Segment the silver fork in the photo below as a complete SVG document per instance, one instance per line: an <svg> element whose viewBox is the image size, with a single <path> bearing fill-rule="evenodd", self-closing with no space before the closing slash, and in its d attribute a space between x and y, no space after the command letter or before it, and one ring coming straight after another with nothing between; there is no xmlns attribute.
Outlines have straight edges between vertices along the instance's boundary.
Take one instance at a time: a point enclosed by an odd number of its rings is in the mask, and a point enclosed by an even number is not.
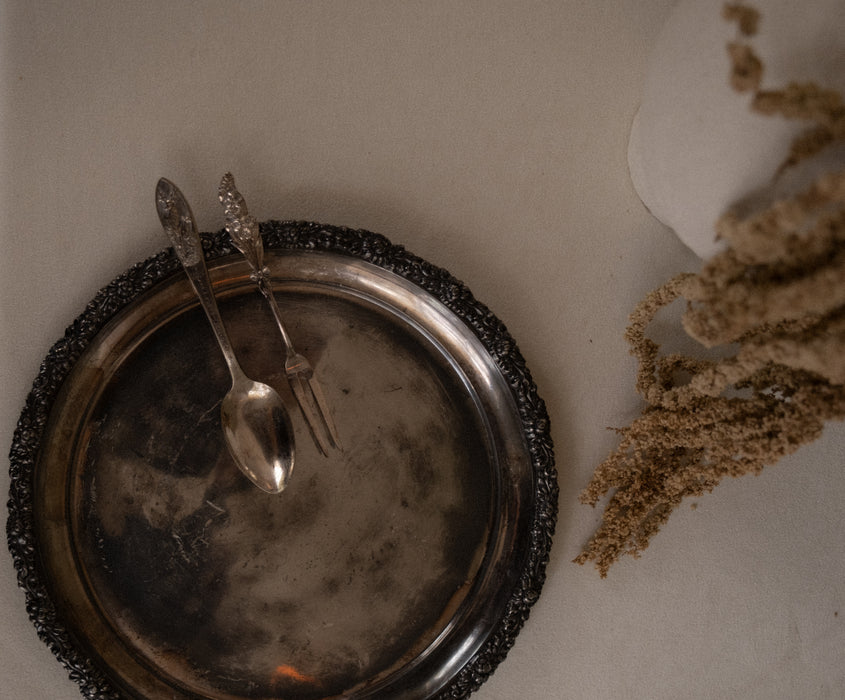
<svg viewBox="0 0 845 700"><path fill-rule="evenodd" d="M280 310L274 296L270 279L270 272L263 262L263 245L257 221L248 212L244 198L237 189L231 173L225 173L219 187L219 200L223 206L227 230L234 244L245 257L253 271L250 277L257 285L269 304L282 337L286 352L285 371L287 378L317 447L326 456L332 448L341 449L340 442L321 388L314 374L312 365L304 356L296 351L282 319Z"/></svg>

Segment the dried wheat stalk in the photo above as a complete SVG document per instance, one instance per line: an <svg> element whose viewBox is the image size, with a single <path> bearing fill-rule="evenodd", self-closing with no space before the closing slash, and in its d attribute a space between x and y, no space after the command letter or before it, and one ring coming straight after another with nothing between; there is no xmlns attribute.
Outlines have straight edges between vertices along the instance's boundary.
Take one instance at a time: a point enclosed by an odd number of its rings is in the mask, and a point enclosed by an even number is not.
<svg viewBox="0 0 845 700"><path fill-rule="evenodd" d="M820 436L826 421L845 418L845 175L844 171L823 175L806 190L747 216L730 210L716 224L716 232L729 246L706 263L698 274L681 274L647 296L632 313L626 337L639 363L637 388L647 404L640 417L621 430L619 446L596 470L580 501L595 506L610 492L602 522L575 562L593 562L603 578L622 554L638 557L683 498L709 493L723 477L755 473ZM792 83L782 90L759 90L764 66L748 44L737 42L727 47L733 66L731 81L737 90L754 92L751 108L763 114L777 114L811 124L796 140L777 175L832 144L845 141L845 109L840 95L811 84ZM683 329L705 347L732 346L737 350L718 362L677 355L661 356L659 346L645 335L656 312L679 298L687 300ZM723 16L738 23L742 37L754 35L759 15L744 5L727 5Z"/></svg>

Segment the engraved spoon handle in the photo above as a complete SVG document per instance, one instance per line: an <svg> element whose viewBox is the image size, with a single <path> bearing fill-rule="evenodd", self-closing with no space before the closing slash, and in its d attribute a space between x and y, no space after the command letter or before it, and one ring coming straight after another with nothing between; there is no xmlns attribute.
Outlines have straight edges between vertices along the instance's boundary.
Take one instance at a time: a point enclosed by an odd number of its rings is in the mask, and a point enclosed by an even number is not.
<svg viewBox="0 0 845 700"><path fill-rule="evenodd" d="M170 239L174 249L199 299L208 319L234 381L245 376L237 360L218 308L204 258L201 241L190 206L181 192L174 184L165 178L160 178L156 190L156 203L157 211L163 227Z"/></svg>

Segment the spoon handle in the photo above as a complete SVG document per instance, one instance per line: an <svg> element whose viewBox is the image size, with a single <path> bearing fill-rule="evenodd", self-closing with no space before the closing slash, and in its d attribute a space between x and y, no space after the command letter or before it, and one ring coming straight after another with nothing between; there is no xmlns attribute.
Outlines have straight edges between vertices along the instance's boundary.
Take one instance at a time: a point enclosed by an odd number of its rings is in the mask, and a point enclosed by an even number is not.
<svg viewBox="0 0 845 700"><path fill-rule="evenodd" d="M170 239L174 249L199 299L208 319L234 381L243 375L227 333L217 305L203 254L201 241L190 206L181 191L169 180L161 178L156 187L156 208L163 227Z"/></svg>

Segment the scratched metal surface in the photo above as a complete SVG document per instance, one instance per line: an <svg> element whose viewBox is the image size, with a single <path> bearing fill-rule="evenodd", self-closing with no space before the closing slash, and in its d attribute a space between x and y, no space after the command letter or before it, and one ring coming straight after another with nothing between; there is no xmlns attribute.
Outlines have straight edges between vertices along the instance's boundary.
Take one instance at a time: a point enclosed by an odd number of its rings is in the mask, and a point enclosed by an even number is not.
<svg viewBox="0 0 845 700"><path fill-rule="evenodd" d="M39 534L54 596L89 653L102 659L115 684L137 697L284 698L299 700L340 696L428 697L465 663L488 633L512 582L506 581L530 469L510 392L477 339L439 303L376 267L331 256L287 253L270 256L276 291L295 343L313 362L333 410L344 450L325 459L315 449L284 380L282 348L268 310L238 262L221 262L211 269L224 318L246 373L279 389L293 415L298 457L289 487L280 495L262 494L237 471L221 439L219 406L230 380L205 319L180 275L145 295L102 331L74 370L60 396L39 472L36 494L43 510Z"/></svg>

